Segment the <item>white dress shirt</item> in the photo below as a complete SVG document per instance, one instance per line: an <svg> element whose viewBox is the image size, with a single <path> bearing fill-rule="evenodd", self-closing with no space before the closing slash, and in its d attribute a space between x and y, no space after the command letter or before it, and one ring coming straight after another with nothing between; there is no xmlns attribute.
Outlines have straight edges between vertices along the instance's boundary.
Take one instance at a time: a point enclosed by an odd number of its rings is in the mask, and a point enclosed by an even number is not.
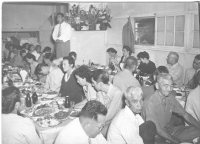
<svg viewBox="0 0 200 144"><path fill-rule="evenodd" d="M71 25L65 22L64 21L61 25L61 35L59 38L58 35L60 24L57 24L54 29L52 36L55 41L58 39L59 40L63 40L65 42L69 40L70 40L72 31L71 26Z"/></svg>
<svg viewBox="0 0 200 144"><path fill-rule="evenodd" d="M40 56L40 54L35 51L34 51L30 54L33 54L35 57L37 61Z"/></svg>
<svg viewBox="0 0 200 144"><path fill-rule="evenodd" d="M15 114L2 114L2 143L5 144L41 144L42 142L38 135L37 135L35 127L32 121L28 118L24 118Z"/></svg>
<svg viewBox="0 0 200 144"><path fill-rule="evenodd" d="M104 138L102 134L97 135L95 138L89 138L83 129L79 120L79 118L76 118L65 126L61 131L57 137L55 144L104 144L108 143L105 138Z"/></svg>
<svg viewBox="0 0 200 144"><path fill-rule="evenodd" d="M56 67L52 67L51 65L49 72L49 74L47 76L46 81L45 88L50 89L50 90L59 92L62 80L64 74L63 73L60 69L61 68Z"/></svg>
<svg viewBox="0 0 200 144"><path fill-rule="evenodd" d="M192 91L191 91L187 98L186 107L187 108L185 108L188 113L191 114L200 124L200 86L198 86Z"/></svg>
<svg viewBox="0 0 200 144"><path fill-rule="evenodd" d="M120 110L111 123L108 131L108 135L107 137L109 142L115 144L143 144L143 141L139 134L139 125L140 125L145 122L144 121L140 115L138 114L135 115L130 109L127 105L124 109Z"/></svg>

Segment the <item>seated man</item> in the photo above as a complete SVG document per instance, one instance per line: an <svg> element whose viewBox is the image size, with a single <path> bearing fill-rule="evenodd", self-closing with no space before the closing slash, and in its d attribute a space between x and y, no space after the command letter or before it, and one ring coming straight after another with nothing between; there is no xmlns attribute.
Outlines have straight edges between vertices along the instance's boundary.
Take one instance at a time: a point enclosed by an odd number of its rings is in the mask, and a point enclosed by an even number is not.
<svg viewBox="0 0 200 144"><path fill-rule="evenodd" d="M120 69L123 70L124 68L125 63L128 57L132 55L132 51L131 48L125 45L124 45L122 50L123 54L123 56L122 56L120 61L119 64Z"/></svg>
<svg viewBox="0 0 200 144"><path fill-rule="evenodd" d="M63 73L60 69L61 68L49 66L45 64L38 64L35 71L36 75L40 74L48 76L46 77L45 88L47 89L58 92L60 91L61 83L62 79L64 74Z"/></svg>
<svg viewBox="0 0 200 144"><path fill-rule="evenodd" d="M149 59L149 55L145 50L144 52L140 52L137 56L138 58L141 62L139 66L138 67L137 72L141 74L144 74L151 75L155 72L156 68L155 63L150 60Z"/></svg>
<svg viewBox="0 0 200 144"><path fill-rule="evenodd" d="M192 91L190 93L187 98L186 107L187 108L185 108L188 113L191 114L200 124L200 70L197 74L196 78L198 82L198 86Z"/></svg>
<svg viewBox="0 0 200 144"><path fill-rule="evenodd" d="M38 64L38 62L36 62L35 56L29 53L27 53L25 57L26 61L29 63L30 69L30 73L32 77L35 77L35 69Z"/></svg>
<svg viewBox="0 0 200 144"><path fill-rule="evenodd" d="M179 57L179 55L175 52L170 52L168 55L167 59L167 63L166 67L168 68L169 72L169 73L173 78L173 80L177 87L181 87L183 83L183 67L178 63Z"/></svg>
<svg viewBox="0 0 200 144"><path fill-rule="evenodd" d="M119 63L121 59L121 57L117 55L117 51L113 48L109 48L108 47L107 52L109 55L109 64L108 62L109 69L110 67L113 71L113 69L119 71L120 71L119 64Z"/></svg>
<svg viewBox="0 0 200 144"><path fill-rule="evenodd" d="M97 92L97 98L96 100L100 101L102 103L106 106L108 110L108 114L106 116L106 125L103 130L104 133L102 134L106 135L107 131L107 129L111 121L119 110L122 108L122 97L123 93L120 89L109 82L109 75L103 70L98 69L100 70L95 70L91 75L91 80L93 85Z"/></svg>
<svg viewBox="0 0 200 144"><path fill-rule="evenodd" d="M186 70L185 78L184 83L184 85L188 86L193 89L194 89L194 85L193 87L194 81L196 79L193 79L194 75L197 74L198 71L200 71L200 54L199 54L195 56L193 63L193 68L190 68Z"/></svg>
<svg viewBox="0 0 200 144"><path fill-rule="evenodd" d="M59 134L56 139L55 144L103 144L107 143L105 139L100 132L104 126L105 122L105 117L107 113L107 110L105 106L101 103L97 101L93 100L89 101L88 101L81 111L80 114L79 118L77 118L75 119L64 127Z"/></svg>
<svg viewBox="0 0 200 144"><path fill-rule="evenodd" d="M2 91L2 118L1 116L2 122L2 143L5 144L41 144L42 142L36 132L36 131L35 127L33 123L29 118L25 118L21 116L18 115L19 110L20 110L22 105L20 99L20 90L15 87L8 87Z"/></svg>
<svg viewBox="0 0 200 144"><path fill-rule="evenodd" d="M118 86L116 87L120 88L124 93L128 87L132 86L137 87L141 87L139 82L138 81L133 75L132 73L136 70L137 64L137 59L133 56L129 56L131 57L128 57L125 63L125 65L124 70L121 71L116 74L113 80L113 85Z"/></svg>
<svg viewBox="0 0 200 144"><path fill-rule="evenodd" d="M91 82L90 76L91 72L89 68L87 66L83 65L81 66L74 71L74 73L78 83L83 87L83 90L85 95L85 99L79 103L75 105L76 110L77 109L81 109L88 101L92 100L96 100L97 98L96 94L96 90L92 87Z"/></svg>
<svg viewBox="0 0 200 144"><path fill-rule="evenodd" d="M162 73L158 75L157 80L156 86L157 90L153 95L144 101L144 105L142 113L143 118L147 121L150 120L154 122L156 124L157 134L164 139L171 142L176 143L186 142L190 142L194 139L200 136L200 125L190 114L186 112L179 102L176 100L174 96L170 95L171 91L172 93L173 83L172 76L168 74L164 73L162 75ZM173 112L183 117L191 126L185 126L183 125L179 126L174 126L170 124L170 120L172 115L172 111Z"/></svg>
<svg viewBox="0 0 200 144"><path fill-rule="evenodd" d="M47 46L47 47L44 48L41 55L40 55L38 59L38 63L43 63L44 55L47 53L51 53L51 48Z"/></svg>
<svg viewBox="0 0 200 144"><path fill-rule="evenodd" d="M35 49L32 53L36 58L36 60L37 62L41 54L41 46L40 45L36 45L35 48Z"/></svg>
<svg viewBox="0 0 200 144"><path fill-rule="evenodd" d="M108 132L108 141L114 144L134 144L132 143L141 144L153 144L155 143L155 139L156 127L154 123L150 121L144 122L144 121L140 115L143 105L143 99L142 92L141 88L137 87L129 87L125 93L125 101L126 105L124 109L120 110L111 123Z"/></svg>

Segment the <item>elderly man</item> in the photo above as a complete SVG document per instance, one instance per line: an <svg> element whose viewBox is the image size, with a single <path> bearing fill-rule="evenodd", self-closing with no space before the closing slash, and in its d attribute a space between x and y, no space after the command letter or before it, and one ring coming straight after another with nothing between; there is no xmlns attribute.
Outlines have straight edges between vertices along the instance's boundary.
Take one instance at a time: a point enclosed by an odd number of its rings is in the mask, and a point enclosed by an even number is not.
<svg viewBox="0 0 200 144"><path fill-rule="evenodd" d="M156 86L157 90L150 98L145 100L143 109L142 114L143 117L146 121L149 120L153 121L156 125L158 135L168 141L175 143L186 142L190 142L194 139L200 136L200 124L188 113L185 110L181 105L175 98L174 96L169 94L172 92L173 84L172 76L168 74L164 73L162 75L162 73L158 75L157 80ZM170 124L170 120L172 115L172 111L173 112L183 117L191 126L183 126L185 125L175 126Z"/></svg>
<svg viewBox="0 0 200 144"><path fill-rule="evenodd" d="M68 55L70 51L70 44L71 34L72 32L71 25L65 22L64 14L62 13L58 13L57 15L57 19L58 23L55 27L52 35L54 40L56 43L56 57L57 59L61 57L68 56Z"/></svg>
<svg viewBox="0 0 200 144"><path fill-rule="evenodd" d="M143 99L142 92L141 88L137 87L136 88L132 87L129 87L126 92L125 95L125 101L126 105L124 109L120 110L120 111L111 122L108 133L108 141L114 144L134 144L132 143L141 144L154 144L155 142L155 138L156 128L155 124L151 121L145 122L139 114L141 112L143 105Z"/></svg>
<svg viewBox="0 0 200 144"><path fill-rule="evenodd" d="M138 81L133 75L132 73L136 70L137 66L137 59L133 56L129 56L131 57L128 57L125 63L125 66L123 71L118 72L115 76L113 80L113 84L118 87L124 92L125 92L128 87L132 86L137 87L141 87L139 82Z"/></svg>
<svg viewBox="0 0 200 144"><path fill-rule="evenodd" d="M74 119L74 120L65 126L59 134L55 142L55 144L102 144L107 143L106 141L100 132L104 126L105 122L105 117L107 113L107 110L105 106L100 102L93 100L90 101L86 103L86 104L81 111L80 114L79 118Z"/></svg>
<svg viewBox="0 0 200 144"><path fill-rule="evenodd" d="M198 71L200 71L200 54L199 54L195 56L193 63L193 68L190 68L186 70L185 78L184 83L184 85L192 86L193 85L193 81L194 79L193 78L195 74L197 74Z"/></svg>
<svg viewBox="0 0 200 144"><path fill-rule="evenodd" d="M179 57L179 55L175 52L170 52L168 55L167 59L167 63L166 67L168 68L170 76L171 75L172 75L174 82L178 87L182 86L183 82L183 67L178 63Z"/></svg>
<svg viewBox="0 0 200 144"><path fill-rule="evenodd" d="M196 76L195 78L196 78L198 82L198 86L192 91L190 93L187 98L186 107L186 111L189 113L200 123L200 71L199 71Z"/></svg>

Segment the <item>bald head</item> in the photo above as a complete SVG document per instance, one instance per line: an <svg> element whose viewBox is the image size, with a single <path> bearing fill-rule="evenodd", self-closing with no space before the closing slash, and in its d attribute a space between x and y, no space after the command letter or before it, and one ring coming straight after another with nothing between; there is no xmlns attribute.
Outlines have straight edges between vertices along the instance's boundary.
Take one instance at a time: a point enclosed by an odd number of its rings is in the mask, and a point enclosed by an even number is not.
<svg viewBox="0 0 200 144"><path fill-rule="evenodd" d="M125 69L127 69L133 72L133 70L134 72L137 66L137 59L133 56L131 56L127 58L125 62Z"/></svg>

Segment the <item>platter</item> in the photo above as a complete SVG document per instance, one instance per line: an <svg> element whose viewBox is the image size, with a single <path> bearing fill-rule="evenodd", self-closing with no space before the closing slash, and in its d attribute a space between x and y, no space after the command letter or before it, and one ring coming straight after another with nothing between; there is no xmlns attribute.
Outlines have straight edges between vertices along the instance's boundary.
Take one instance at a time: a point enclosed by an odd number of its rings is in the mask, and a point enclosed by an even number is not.
<svg viewBox="0 0 200 144"><path fill-rule="evenodd" d="M60 111L56 113L55 112L54 117L59 120L64 120L68 118L69 114L69 112L67 111Z"/></svg>
<svg viewBox="0 0 200 144"><path fill-rule="evenodd" d="M38 125L45 128L49 127L53 127L58 125L62 122L54 118L49 118L47 119L39 119L36 121Z"/></svg>
<svg viewBox="0 0 200 144"><path fill-rule="evenodd" d="M45 107L43 108L37 109L34 111L34 115L39 116L49 115L50 114L54 112L56 110L53 108L49 107Z"/></svg>

